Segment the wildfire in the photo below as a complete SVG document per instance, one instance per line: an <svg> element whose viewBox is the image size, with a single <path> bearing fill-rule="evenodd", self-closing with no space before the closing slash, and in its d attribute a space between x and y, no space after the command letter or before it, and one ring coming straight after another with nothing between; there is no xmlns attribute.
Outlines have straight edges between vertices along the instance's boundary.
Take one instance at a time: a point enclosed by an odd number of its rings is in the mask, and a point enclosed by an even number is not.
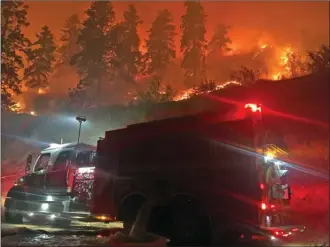
<svg viewBox="0 0 330 247"><path fill-rule="evenodd" d="M287 47L283 53L282 54L280 58L282 66L284 66L287 71L289 68L287 66L289 60L289 56L292 55L293 52L291 47Z"/></svg>
<svg viewBox="0 0 330 247"><path fill-rule="evenodd" d="M252 47L253 51L257 50L253 56L253 60L262 53L269 49L275 53L268 53L271 54L275 54L267 58L267 72L261 75L262 76L267 79L276 80L280 80L283 78L288 78L290 75L290 56L296 52L291 46L278 47L271 37L264 37L258 41L253 40L249 45L239 40L228 45L230 50L224 52L223 56L228 56L250 54ZM12 112L20 113L24 112L35 116L36 114L33 108L30 108L27 100L23 97L29 97L29 94L24 94L32 91L31 90L22 85L22 94L15 98L19 102L11 107ZM198 93L195 88L190 88L180 92L175 96L174 101L179 101L187 99ZM43 95L48 93L50 89L48 88L39 88L36 90L34 89L31 95ZM152 77L151 75L138 75L134 79L141 84ZM221 89L231 84L240 84L237 82L233 81L229 81L216 86L216 90ZM134 98L130 93L124 98ZM22 96L23 94L28 96Z"/></svg>
<svg viewBox="0 0 330 247"><path fill-rule="evenodd" d="M276 59L275 57L275 61L276 63L274 67L273 65L273 73L271 73L271 75L270 79L275 80L280 80L284 77L288 77L290 76L290 72L289 61L290 57L294 52L291 46L287 46L289 47L279 48L277 48L277 52L278 58Z"/></svg>
<svg viewBox="0 0 330 247"><path fill-rule="evenodd" d="M19 102L9 107L10 110L14 112L18 112L16 113L22 112L22 111L24 107L24 105Z"/></svg>
<svg viewBox="0 0 330 247"><path fill-rule="evenodd" d="M201 93L196 92L195 88L191 88L183 91L179 94L174 97L174 101L178 101L185 100L193 96L194 95L198 95ZM219 90L224 88L229 85L240 85L240 83L235 81L229 81L222 84L218 84L215 89L215 90ZM207 93L211 92L212 91L207 91Z"/></svg>
<svg viewBox="0 0 330 247"><path fill-rule="evenodd" d="M266 44L264 44L259 47L262 49L264 49L268 47L268 45Z"/></svg>
<svg viewBox="0 0 330 247"><path fill-rule="evenodd" d="M281 75L280 71L279 73L273 74L272 77L273 80L280 80L281 76Z"/></svg>
<svg viewBox="0 0 330 247"><path fill-rule="evenodd" d="M45 88L39 88L37 93L40 95L45 94L46 94L48 90Z"/></svg>

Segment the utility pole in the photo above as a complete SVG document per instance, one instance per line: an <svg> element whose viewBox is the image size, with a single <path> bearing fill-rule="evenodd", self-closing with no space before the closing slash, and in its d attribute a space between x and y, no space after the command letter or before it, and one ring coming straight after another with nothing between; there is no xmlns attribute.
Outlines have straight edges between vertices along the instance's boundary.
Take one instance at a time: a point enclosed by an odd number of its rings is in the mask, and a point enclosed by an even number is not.
<svg viewBox="0 0 330 247"><path fill-rule="evenodd" d="M85 118L87 117L81 116L77 116L76 119L79 123L79 127L78 138L77 143L78 145L80 140L81 126L84 121L85 123L87 119Z"/></svg>

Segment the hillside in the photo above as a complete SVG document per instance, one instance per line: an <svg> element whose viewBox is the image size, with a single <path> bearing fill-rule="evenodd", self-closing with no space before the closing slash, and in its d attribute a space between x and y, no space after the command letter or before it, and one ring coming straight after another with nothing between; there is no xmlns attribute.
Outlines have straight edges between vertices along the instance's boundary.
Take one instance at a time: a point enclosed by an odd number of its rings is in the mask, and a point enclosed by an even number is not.
<svg viewBox="0 0 330 247"><path fill-rule="evenodd" d="M260 80L254 85L248 88L236 86L229 87L206 95L197 96L184 101L166 103L153 106L148 114L149 118L166 118L172 116L178 116L195 113L206 110L216 110L223 106L227 100L241 102L255 101L261 103L268 108L281 112L328 123L329 119L329 73L321 75L311 75L287 80L275 81Z"/></svg>

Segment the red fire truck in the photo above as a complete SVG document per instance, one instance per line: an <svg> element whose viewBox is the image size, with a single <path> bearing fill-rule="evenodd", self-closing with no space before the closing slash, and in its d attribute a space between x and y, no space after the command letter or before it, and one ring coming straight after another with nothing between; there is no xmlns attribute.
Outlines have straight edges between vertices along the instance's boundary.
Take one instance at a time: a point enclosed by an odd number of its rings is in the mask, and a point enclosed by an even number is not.
<svg viewBox="0 0 330 247"><path fill-rule="evenodd" d="M160 201L159 205L153 207L150 218L148 230L166 236L175 244L192 245L236 239L242 237L251 238L255 232L271 232L270 240L276 240L292 231L287 225L285 214L290 204L290 186L286 178L288 173L285 164L288 155L281 126L287 124L280 117L263 114L262 106L257 104L239 104L234 106L225 104L219 111L131 125L125 128L106 132L104 138L97 143L97 162L91 212L95 215L101 215L106 219L123 221L125 229L129 230L144 202L151 200Z"/></svg>

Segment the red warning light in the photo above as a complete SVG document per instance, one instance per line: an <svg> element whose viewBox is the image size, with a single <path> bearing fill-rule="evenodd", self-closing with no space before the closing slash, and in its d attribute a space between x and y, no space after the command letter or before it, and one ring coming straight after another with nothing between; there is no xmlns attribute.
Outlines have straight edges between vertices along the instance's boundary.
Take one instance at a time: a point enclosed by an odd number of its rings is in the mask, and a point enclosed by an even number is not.
<svg viewBox="0 0 330 247"><path fill-rule="evenodd" d="M263 183L260 184L260 188L262 191L265 187Z"/></svg>
<svg viewBox="0 0 330 247"><path fill-rule="evenodd" d="M260 104L256 104L248 103L249 104L245 104L245 108L249 108L252 112L261 112L261 106Z"/></svg>

